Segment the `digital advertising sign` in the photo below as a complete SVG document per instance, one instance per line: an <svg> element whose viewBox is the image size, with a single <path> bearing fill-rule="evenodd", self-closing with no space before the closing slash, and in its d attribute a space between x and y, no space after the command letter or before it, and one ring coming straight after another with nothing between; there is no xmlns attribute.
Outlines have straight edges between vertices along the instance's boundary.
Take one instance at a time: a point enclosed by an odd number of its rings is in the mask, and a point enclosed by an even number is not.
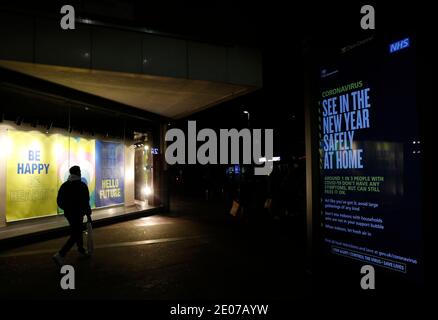
<svg viewBox="0 0 438 320"><path fill-rule="evenodd" d="M422 273L421 156L421 143L416 102L415 42L411 36L387 41L373 39L339 55L333 62L321 70L318 110L319 129L321 238L324 255L341 262L346 260L355 261L362 265L374 265L406 278L413 282L421 281Z"/></svg>

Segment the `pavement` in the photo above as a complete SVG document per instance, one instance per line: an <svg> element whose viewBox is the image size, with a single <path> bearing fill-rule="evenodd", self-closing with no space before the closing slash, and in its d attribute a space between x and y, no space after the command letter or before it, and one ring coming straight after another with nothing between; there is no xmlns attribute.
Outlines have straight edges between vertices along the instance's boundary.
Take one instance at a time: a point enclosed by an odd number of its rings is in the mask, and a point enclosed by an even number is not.
<svg viewBox="0 0 438 320"><path fill-rule="evenodd" d="M8 227L0 227L0 250L13 246L32 242L36 239L48 239L54 236L60 236L68 234L68 223L62 214L61 215L48 216L8 223ZM128 220L128 217L133 218L153 214L160 211L161 207L156 207L145 204L137 204L129 206L119 206L107 208L93 209L93 223L98 226L115 223L113 222Z"/></svg>
<svg viewBox="0 0 438 320"><path fill-rule="evenodd" d="M221 200L183 199L172 199L171 211L105 226L94 229L95 250L92 259L82 260L74 248L67 257L66 262L75 268L75 290L62 290L60 284L62 274L50 257L65 243L66 237L34 243L0 252L0 299L148 299L152 300L223 299L263 299L278 300L302 298L311 294L310 278L305 271L303 224L297 220L276 221L267 217L262 219L239 221L230 216L228 204Z"/></svg>

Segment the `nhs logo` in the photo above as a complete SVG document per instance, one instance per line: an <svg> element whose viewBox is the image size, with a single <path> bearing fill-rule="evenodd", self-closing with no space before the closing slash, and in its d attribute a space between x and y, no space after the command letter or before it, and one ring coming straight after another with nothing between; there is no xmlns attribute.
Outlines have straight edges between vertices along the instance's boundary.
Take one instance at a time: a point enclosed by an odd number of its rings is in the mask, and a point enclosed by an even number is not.
<svg viewBox="0 0 438 320"><path fill-rule="evenodd" d="M410 40L409 38L405 38L405 39L398 41L394 43L390 44L389 49L390 53L393 53L402 49L404 49L410 46Z"/></svg>

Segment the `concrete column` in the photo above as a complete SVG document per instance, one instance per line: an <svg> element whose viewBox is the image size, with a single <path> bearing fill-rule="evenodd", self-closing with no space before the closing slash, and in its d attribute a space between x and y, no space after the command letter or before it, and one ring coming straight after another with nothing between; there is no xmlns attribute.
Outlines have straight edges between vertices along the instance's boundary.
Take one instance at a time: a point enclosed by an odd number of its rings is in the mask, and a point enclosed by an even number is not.
<svg viewBox="0 0 438 320"><path fill-rule="evenodd" d="M6 127L0 124L0 150L1 148L0 157L0 227L6 226L6 175L7 155L5 151L7 143L6 141L7 137L7 131Z"/></svg>
<svg viewBox="0 0 438 320"><path fill-rule="evenodd" d="M125 202L125 206L135 205L135 195L134 191L135 185L134 159L135 151L134 146L132 145L125 144L125 159L124 168L125 172L124 176L125 188L124 192Z"/></svg>

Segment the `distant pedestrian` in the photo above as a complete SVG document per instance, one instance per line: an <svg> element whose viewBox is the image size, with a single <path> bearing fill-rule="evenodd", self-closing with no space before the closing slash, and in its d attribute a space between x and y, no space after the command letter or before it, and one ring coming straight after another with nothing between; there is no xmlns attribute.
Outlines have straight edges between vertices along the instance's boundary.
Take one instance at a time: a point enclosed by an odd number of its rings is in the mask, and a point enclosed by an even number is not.
<svg viewBox="0 0 438 320"><path fill-rule="evenodd" d="M69 171L70 174L68 180L62 184L59 190L57 198L57 204L64 212L64 216L68 221L70 229L70 237L58 253L53 256L54 261L60 266L64 265L64 259L67 254L74 245L76 243L79 253L84 257L89 257L90 255L84 250L82 233L84 228L83 221L84 216L86 215L89 222L91 222L91 209L89 203L89 190L87 184L81 181L81 171L79 166L72 166Z"/></svg>

